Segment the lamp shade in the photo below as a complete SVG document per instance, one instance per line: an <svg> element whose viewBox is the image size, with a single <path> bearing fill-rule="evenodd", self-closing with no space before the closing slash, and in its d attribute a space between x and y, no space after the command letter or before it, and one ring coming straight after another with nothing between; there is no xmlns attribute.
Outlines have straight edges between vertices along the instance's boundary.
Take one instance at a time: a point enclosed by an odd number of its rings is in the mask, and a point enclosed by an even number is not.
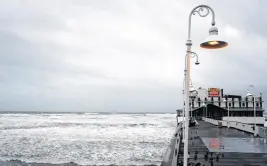
<svg viewBox="0 0 267 166"><path fill-rule="evenodd" d="M249 91L246 95L246 97L253 96Z"/></svg>
<svg viewBox="0 0 267 166"><path fill-rule="evenodd" d="M209 31L209 35L207 39L202 43L201 42L200 47L208 49L217 49L225 47L229 44L228 43L222 40L218 34L218 30L215 26L211 27Z"/></svg>
<svg viewBox="0 0 267 166"><path fill-rule="evenodd" d="M191 93L196 91L196 89L194 89L194 88L191 84L189 92L190 90Z"/></svg>

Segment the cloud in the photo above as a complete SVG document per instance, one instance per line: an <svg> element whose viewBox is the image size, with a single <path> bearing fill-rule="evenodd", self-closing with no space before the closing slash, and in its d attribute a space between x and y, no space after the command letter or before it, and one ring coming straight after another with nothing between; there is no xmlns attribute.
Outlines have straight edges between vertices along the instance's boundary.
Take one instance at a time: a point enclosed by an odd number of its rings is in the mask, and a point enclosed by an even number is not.
<svg viewBox="0 0 267 166"><path fill-rule="evenodd" d="M182 106L182 97L183 75L188 23L188 15L195 5L204 4L210 5L216 12L216 25L219 29L219 33L227 39L230 45L226 49L215 51L208 51L199 48L198 44L206 38L210 27L211 17L201 18L196 15L192 17L192 50L198 53L201 64L197 66L192 66L192 79L195 86L211 87L221 87L230 92L243 93L249 84L254 84L257 93L267 91L264 87L267 81L264 77L265 66L266 38L265 32L266 26L264 17L260 18L259 15L264 15L264 2L252 1L239 1L229 2L204 0L196 2L192 1L178 1L172 0L166 1L154 0L116 1L100 1L86 0L31 1L0 1L0 70L0 76L1 110L28 111L132 111L136 112L145 111L163 111L170 112Z"/></svg>

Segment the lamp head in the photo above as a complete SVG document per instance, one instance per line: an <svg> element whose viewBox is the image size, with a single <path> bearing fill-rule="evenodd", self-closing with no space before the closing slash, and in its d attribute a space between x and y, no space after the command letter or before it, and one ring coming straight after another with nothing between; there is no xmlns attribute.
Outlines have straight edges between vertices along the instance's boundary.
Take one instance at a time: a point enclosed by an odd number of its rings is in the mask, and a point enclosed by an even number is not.
<svg viewBox="0 0 267 166"><path fill-rule="evenodd" d="M199 65L201 63L197 60L195 63L195 65Z"/></svg>
<svg viewBox="0 0 267 166"><path fill-rule="evenodd" d="M191 84L189 92L192 93L192 92L196 92L196 88L195 90L194 88Z"/></svg>
<svg viewBox="0 0 267 166"><path fill-rule="evenodd" d="M217 49L225 47L229 44L228 43L220 39L219 40L218 29L214 26L212 26L209 30L209 35L207 39L202 43L201 42L200 47L208 49Z"/></svg>
<svg viewBox="0 0 267 166"><path fill-rule="evenodd" d="M253 96L249 91L248 91L246 95L246 97Z"/></svg>

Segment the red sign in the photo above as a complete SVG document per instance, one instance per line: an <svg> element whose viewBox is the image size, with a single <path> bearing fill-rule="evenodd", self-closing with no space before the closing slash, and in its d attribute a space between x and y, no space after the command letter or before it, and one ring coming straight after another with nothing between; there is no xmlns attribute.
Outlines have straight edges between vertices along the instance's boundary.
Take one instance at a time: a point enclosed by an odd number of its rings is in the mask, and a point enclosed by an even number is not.
<svg viewBox="0 0 267 166"><path fill-rule="evenodd" d="M220 89L218 88L209 88L208 91L208 96L211 97L219 97L220 95Z"/></svg>

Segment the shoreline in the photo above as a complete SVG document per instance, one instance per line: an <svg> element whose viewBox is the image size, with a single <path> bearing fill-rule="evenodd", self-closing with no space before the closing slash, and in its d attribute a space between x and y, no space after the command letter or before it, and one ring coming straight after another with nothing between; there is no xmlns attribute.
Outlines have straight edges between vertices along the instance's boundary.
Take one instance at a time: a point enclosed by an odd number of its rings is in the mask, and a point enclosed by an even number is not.
<svg viewBox="0 0 267 166"><path fill-rule="evenodd" d="M118 165L114 164L102 165L80 165L76 163L72 162L66 163L57 164L49 163L44 163L28 162L30 163L19 160L15 160L3 161L0 160L0 165L3 166L29 166L27 165L34 166L127 166L125 165ZM159 165L151 164L147 164L143 165L137 165L140 166L157 166ZM138 166L136 165L127 165L130 166Z"/></svg>
<svg viewBox="0 0 267 166"><path fill-rule="evenodd" d="M88 115L92 114L92 115L94 114L99 115L104 114L104 115L121 114L176 114L176 112L45 112L29 111L0 111L0 114L90 114Z"/></svg>

